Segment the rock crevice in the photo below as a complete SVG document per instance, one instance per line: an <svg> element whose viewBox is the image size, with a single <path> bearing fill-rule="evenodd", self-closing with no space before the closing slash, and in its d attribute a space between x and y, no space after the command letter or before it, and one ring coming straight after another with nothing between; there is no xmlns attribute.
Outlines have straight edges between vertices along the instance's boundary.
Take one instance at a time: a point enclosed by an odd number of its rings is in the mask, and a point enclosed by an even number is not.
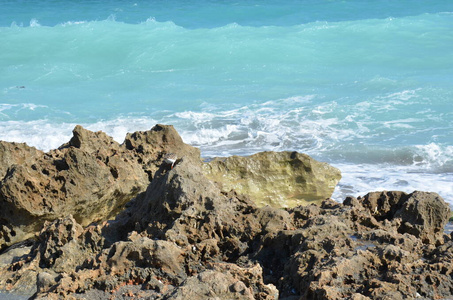
<svg viewBox="0 0 453 300"><path fill-rule="evenodd" d="M261 198L248 189L240 190L241 184L232 186L212 178L212 170L220 165L221 173L235 165L235 175L246 167L246 174L270 172L275 181L291 174L294 184L308 182L297 174L321 168L325 178L328 186L339 179L336 170L292 152L258 154L245 159L235 157L228 162L214 161L207 165L201 161L198 150L184 144L172 127L159 125L150 131L130 134L121 146L102 133L91 133L78 126L71 141L53 152L42 153L25 145L0 145L0 149L16 147L19 155L3 154L0 158L10 166L0 169L5 175L0 187L2 211L0 222L4 251L0 256L0 289L30 295L37 299L209 299L438 299L453 295L453 237L442 232L449 216L449 207L438 194L426 192L405 193L393 191L374 192L358 198L348 197L342 204L327 198L305 206L274 207L264 206ZM30 224L20 226L2 210L6 205L24 220L33 219ZM163 162L163 155L177 150L178 161L173 168ZM14 236L27 237L25 229L40 228L35 237L18 244ZM41 194L44 190L46 196L26 205L18 200ZM14 184L25 192L21 194L6 193ZM276 162L281 166L271 173L270 165ZM43 188L47 184L53 188L48 191ZM112 204L120 211L116 216ZM101 200L98 208L93 199ZM64 211L60 202L68 206ZM77 186L79 195L71 185ZM71 210L68 203L75 203Z"/></svg>

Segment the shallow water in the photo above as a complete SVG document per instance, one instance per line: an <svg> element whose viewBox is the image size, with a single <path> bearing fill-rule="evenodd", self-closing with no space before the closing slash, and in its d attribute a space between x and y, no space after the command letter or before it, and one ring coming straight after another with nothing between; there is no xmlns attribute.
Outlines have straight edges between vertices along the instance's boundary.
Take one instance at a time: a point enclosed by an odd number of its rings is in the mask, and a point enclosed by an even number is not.
<svg viewBox="0 0 453 300"><path fill-rule="evenodd" d="M452 222L448 222L445 227L444 230L445 233L447 234L451 234L453 231L453 224Z"/></svg>

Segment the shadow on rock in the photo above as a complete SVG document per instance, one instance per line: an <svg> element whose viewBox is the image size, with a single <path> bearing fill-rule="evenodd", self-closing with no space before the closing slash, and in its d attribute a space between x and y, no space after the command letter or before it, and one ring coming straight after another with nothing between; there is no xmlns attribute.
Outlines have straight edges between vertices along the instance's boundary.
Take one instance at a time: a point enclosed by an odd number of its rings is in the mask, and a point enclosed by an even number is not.
<svg viewBox="0 0 453 300"><path fill-rule="evenodd" d="M131 157L140 158L147 167L142 169L142 175L153 169L152 180L114 219L83 225L76 217L69 214L46 222L37 237L24 246L24 252L8 247L4 254L12 251L9 256L0 256L0 289L33 294L34 299L132 299L136 298L155 299L393 299L419 298L432 299L449 297L453 292L453 244L451 236L443 233L443 228L449 216L449 207L436 193L418 192L408 194L400 192L376 192L357 198L348 198L342 204L327 199L319 205L298 206L293 208L258 207L248 196L229 190L207 178L198 151L178 153L177 163L172 167L162 161L163 154L170 151L168 145L174 143L170 138L156 138L156 132L168 130L161 126L153 133L140 133L129 136L125 146ZM156 153L150 145L153 141L167 145ZM136 142L140 136L147 141L142 147Z"/></svg>

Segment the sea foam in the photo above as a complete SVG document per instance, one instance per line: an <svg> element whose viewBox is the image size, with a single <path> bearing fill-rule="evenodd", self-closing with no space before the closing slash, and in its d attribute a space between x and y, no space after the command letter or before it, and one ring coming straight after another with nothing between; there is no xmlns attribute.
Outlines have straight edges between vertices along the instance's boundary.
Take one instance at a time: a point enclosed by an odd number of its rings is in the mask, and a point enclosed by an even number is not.
<svg viewBox="0 0 453 300"><path fill-rule="evenodd" d="M407 0L394 2L370 1L331 1L315 3L264 1L258 5L253 1L242 1L234 5L209 1L170 1L163 3L152 1L134 4L127 1L61 3L53 1L7 2L0 16L0 139L26 143L47 151L67 142L75 125L79 124L93 131L103 130L121 144L127 132L150 129L156 123L173 124L186 142L200 148L204 157L251 154L260 151L300 151L339 167L344 175L335 195L336 200L378 189L425 189L439 193L453 203L449 182L453 182L452 172L453 118L451 102L452 97L453 61L450 38L453 21L449 1L432 1L427 5L415 5Z"/></svg>

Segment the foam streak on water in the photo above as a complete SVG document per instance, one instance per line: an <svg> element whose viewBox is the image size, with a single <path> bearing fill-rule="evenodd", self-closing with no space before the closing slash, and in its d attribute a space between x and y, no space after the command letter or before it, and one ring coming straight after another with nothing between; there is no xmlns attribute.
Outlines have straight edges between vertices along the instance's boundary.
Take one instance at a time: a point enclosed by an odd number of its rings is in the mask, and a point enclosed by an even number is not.
<svg viewBox="0 0 453 300"><path fill-rule="evenodd" d="M203 157L238 154L245 155L264 150L304 152L341 169L343 178L332 197L340 201L347 195L359 195L375 190L436 191L453 204L453 51L453 6L446 1L417 2L409 1L284 1L243 1L235 4L219 1L170 1L163 3L123 1L91 2L36 1L6 1L0 16L0 139L28 144L47 151L69 140L74 126L80 124L92 130L103 130L122 143L126 132L150 129L155 123L174 124L186 142L201 148Z"/></svg>

